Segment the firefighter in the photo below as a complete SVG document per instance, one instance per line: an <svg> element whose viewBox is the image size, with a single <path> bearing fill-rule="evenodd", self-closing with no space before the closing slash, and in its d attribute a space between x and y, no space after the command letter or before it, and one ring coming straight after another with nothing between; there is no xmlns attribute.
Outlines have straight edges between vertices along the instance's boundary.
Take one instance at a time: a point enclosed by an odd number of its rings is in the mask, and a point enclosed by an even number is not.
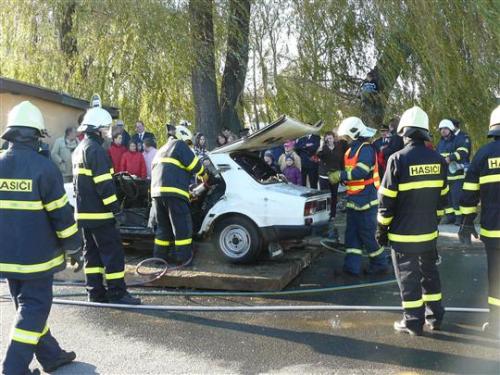
<svg viewBox="0 0 500 375"><path fill-rule="evenodd" d="M2 241L0 255L0 278L7 278L11 295L17 311L16 323L13 328L11 340L4 359L2 374L39 374L38 370L31 372L29 366L34 354L46 372L50 372L76 359L75 353L62 350L56 340L51 334L47 321L52 302L53 274L65 268L66 264L63 249L70 258L72 264L77 264L76 272L83 266L81 241L63 185L62 175L53 162L38 153L41 137L46 133L43 116L39 109L27 100L12 108L8 115L7 127L2 136L10 145L8 149L0 155L0 237Z"/></svg>
<svg viewBox="0 0 500 375"><path fill-rule="evenodd" d="M75 150L72 157L74 182L77 203L76 214L78 225L82 229L84 245L85 269L86 284L88 295L88 300L92 302L127 304L140 304L140 299L133 297L127 292L124 277L124 252L119 232L116 226L116 222L123 215L116 195L112 165L107 153L102 146L104 139L109 137L109 130L112 120L110 114L99 105L87 110L78 131L85 133L85 137ZM106 279L107 288L103 285Z"/></svg>
<svg viewBox="0 0 500 375"><path fill-rule="evenodd" d="M443 158L436 152L426 147L425 141L429 140L428 115L420 108L416 106L404 112L398 127L398 134L404 138L405 147L389 158L386 172L379 193L379 206L377 239L381 245L387 245L390 241L393 264L401 295L404 312L402 320L394 323L394 330L415 335L422 335L424 323L432 330L439 330L444 316L444 309L441 304L442 299L439 275L436 264L437 258L436 243L438 236L438 215L444 214L448 190L446 175L447 166Z"/></svg>
<svg viewBox="0 0 500 375"><path fill-rule="evenodd" d="M350 144L344 156L345 171L333 171L329 173L329 179L332 184L343 182L347 188L347 222L345 236L346 254L342 271L349 276L359 276L361 272L361 259L364 249L368 252L370 263L364 273L371 274L384 274L389 270L384 248L377 243L375 236L377 225L377 191L379 184L378 166L376 152L373 146L369 143L369 139L375 134L376 130L368 127L358 117L349 117L342 121L338 130L338 135L345 137Z"/></svg>
<svg viewBox="0 0 500 375"><path fill-rule="evenodd" d="M489 288L488 303L490 308L489 321L483 325L483 330L488 334L500 339L500 105L491 114L488 137L493 139L493 141L479 149L473 159L467 172L460 201L460 207L463 217L463 221L459 231L459 237L460 241L467 244L471 244L471 235L478 237L473 222L477 214L477 204L481 201L480 232L481 239L485 246L487 256Z"/></svg>
<svg viewBox="0 0 500 375"><path fill-rule="evenodd" d="M203 165L186 143L192 136L190 130L183 126L176 126L176 136L170 136L166 144L159 149L153 161L152 168L151 195L153 199L153 209L156 225L154 247L154 257L162 259L172 264L188 266L192 259L192 222L190 204L189 184L193 175L206 177Z"/></svg>
<svg viewBox="0 0 500 375"><path fill-rule="evenodd" d="M472 154L472 145L469 134L460 128L462 123L458 120L453 118L449 118L449 119L453 124L455 128L455 132L454 133L456 137L462 138L460 141L464 143L466 146L468 151L469 159ZM465 166L464 168L466 171L468 167L468 163L465 163Z"/></svg>
<svg viewBox="0 0 500 375"><path fill-rule="evenodd" d="M460 225L462 221L459 204L459 200L465 176L464 171L464 164L468 164L469 152L468 146L465 142L465 138L461 136L459 137L455 136L456 129L451 121L447 119L443 119L439 124L439 130L441 135L441 139L437 146L437 151L444 157L447 164L449 188L450 189L448 202L449 206L446 210L447 217L443 220L443 224L453 224Z"/></svg>

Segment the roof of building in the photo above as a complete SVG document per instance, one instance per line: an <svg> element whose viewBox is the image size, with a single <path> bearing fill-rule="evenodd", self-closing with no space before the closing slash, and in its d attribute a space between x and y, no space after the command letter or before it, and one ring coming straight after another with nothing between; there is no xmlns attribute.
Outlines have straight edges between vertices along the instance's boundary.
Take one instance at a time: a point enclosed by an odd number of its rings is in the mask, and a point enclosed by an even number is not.
<svg viewBox="0 0 500 375"><path fill-rule="evenodd" d="M4 92L13 94L30 96L52 102L84 110L89 109L89 101L71 96L69 94L62 92L53 90L24 82L3 77L0 77L0 93ZM113 118L119 118L119 108L108 106L103 106L110 113Z"/></svg>

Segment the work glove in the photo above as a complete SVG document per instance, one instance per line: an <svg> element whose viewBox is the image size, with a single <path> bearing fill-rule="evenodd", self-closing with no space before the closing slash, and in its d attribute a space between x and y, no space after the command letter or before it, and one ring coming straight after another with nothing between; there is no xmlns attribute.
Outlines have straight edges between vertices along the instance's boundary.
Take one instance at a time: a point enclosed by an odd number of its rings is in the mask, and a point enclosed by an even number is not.
<svg viewBox="0 0 500 375"><path fill-rule="evenodd" d="M83 268L84 264L83 254L82 247L78 247L77 249L71 250L65 250L66 256L70 259L70 263L72 267L73 265L73 270L75 273L79 271Z"/></svg>
<svg viewBox="0 0 500 375"><path fill-rule="evenodd" d="M459 240L462 244L469 245L471 245L471 236L472 236L477 239L479 237L474 225L475 224L470 224L462 223L458 232L458 236Z"/></svg>
<svg viewBox="0 0 500 375"><path fill-rule="evenodd" d="M376 239L379 245L382 246L388 246L389 242L388 235L388 227L384 225L380 225L380 223L377 228L376 235Z"/></svg>
<svg viewBox="0 0 500 375"><path fill-rule="evenodd" d="M338 171L332 171L328 173L328 177L330 184L334 185L339 183L341 178L341 172L337 170Z"/></svg>

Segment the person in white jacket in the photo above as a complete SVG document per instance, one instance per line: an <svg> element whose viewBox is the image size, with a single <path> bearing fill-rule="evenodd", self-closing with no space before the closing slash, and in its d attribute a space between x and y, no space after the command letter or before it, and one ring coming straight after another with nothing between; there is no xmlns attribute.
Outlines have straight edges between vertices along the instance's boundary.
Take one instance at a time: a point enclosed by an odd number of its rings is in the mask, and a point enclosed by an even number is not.
<svg viewBox="0 0 500 375"><path fill-rule="evenodd" d="M68 127L65 131L65 135L57 139L54 144L51 153L51 157L54 162L58 167L62 174L65 183L72 182L73 178L72 167L72 154L75 149L78 145L78 140L76 136L77 135L75 127Z"/></svg>

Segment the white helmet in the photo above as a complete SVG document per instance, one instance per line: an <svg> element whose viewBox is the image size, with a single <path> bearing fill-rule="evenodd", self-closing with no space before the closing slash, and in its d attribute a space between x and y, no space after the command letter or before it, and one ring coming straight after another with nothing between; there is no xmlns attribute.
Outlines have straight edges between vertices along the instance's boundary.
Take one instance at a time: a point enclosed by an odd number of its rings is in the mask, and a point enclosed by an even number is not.
<svg viewBox="0 0 500 375"><path fill-rule="evenodd" d="M176 125L176 132L175 134L176 138L181 140L184 141L192 140L192 134L190 130L186 127L182 125L178 125L177 127Z"/></svg>
<svg viewBox="0 0 500 375"><path fill-rule="evenodd" d="M77 130L80 132L90 131L97 130L110 127L112 123L112 118L108 111L102 108L98 107L94 107L87 110L85 114L81 124Z"/></svg>
<svg viewBox="0 0 500 375"><path fill-rule="evenodd" d="M488 137L491 137L500 136L500 106L499 104L492 112L490 118Z"/></svg>
<svg viewBox="0 0 500 375"><path fill-rule="evenodd" d="M191 123L188 121L184 119L183 119L181 120L180 120L179 124L180 126L189 127L191 126Z"/></svg>
<svg viewBox="0 0 500 375"><path fill-rule="evenodd" d="M348 117L342 121L338 129L338 136L347 136L352 139L355 140L361 137L370 138L376 133L376 129L371 128L366 126L360 118L356 117Z"/></svg>
<svg viewBox="0 0 500 375"><path fill-rule="evenodd" d="M33 105L30 101L23 101L15 106L11 109L8 115L7 123L7 127L16 127L14 126L33 128L39 131L41 135L45 135L47 132L45 127L43 115L37 106Z"/></svg>
<svg viewBox="0 0 500 375"><path fill-rule="evenodd" d="M447 119L444 119L440 121L438 128L439 129L447 128L448 129L452 132L454 132L456 129L452 122L451 121Z"/></svg>
<svg viewBox="0 0 500 375"><path fill-rule="evenodd" d="M406 127L418 128L429 132L429 122L427 113L417 106L414 106L404 112L400 119L397 130L397 134L401 135Z"/></svg>

